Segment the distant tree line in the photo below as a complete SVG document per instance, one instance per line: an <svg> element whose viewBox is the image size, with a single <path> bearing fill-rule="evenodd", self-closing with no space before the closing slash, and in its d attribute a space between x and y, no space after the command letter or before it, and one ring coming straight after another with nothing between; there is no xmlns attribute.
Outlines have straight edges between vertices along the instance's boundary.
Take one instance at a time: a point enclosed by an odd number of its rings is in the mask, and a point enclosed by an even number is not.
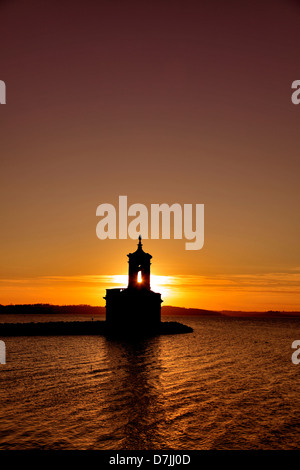
<svg viewBox="0 0 300 470"><path fill-rule="evenodd" d="M105 314L105 307L100 306L78 305L65 305L37 304L21 304L17 305L0 305L0 314L74 314L88 314L90 315Z"/></svg>

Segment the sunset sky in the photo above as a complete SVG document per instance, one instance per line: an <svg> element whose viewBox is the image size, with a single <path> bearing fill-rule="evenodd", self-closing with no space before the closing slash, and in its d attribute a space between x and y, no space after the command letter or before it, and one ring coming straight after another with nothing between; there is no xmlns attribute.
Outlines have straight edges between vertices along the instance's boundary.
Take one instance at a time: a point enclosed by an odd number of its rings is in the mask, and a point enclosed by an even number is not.
<svg viewBox="0 0 300 470"><path fill-rule="evenodd" d="M185 251L185 240L144 240L144 250L152 254L153 289L163 293L164 305L233 310L300 310L300 219L299 215L300 125L300 107L291 103L291 83L300 78L299 48L300 42L300 2L292 0L230 1L151 0L147 1L118 0L94 1L7 0L0 2L0 79L6 81L7 105L0 105L1 191L0 274L0 303L40 303L104 305L105 288L126 285L127 254L137 249L135 240L99 240L96 235L96 207L103 202L118 205L118 195L128 195L128 203L205 204L205 241L202 251Z"/></svg>

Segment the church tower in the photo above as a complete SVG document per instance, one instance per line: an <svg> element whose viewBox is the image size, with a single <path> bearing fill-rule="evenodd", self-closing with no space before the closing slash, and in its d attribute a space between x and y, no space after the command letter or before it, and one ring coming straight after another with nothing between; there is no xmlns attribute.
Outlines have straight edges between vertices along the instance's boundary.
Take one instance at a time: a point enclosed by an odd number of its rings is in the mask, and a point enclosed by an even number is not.
<svg viewBox="0 0 300 470"><path fill-rule="evenodd" d="M128 254L128 288L107 289L105 298L106 302L106 322L109 332L125 335L137 335L143 333L152 333L158 330L161 320L161 294L152 291L150 285L150 269L152 256L143 250L141 240L141 236L139 236L139 242L136 251Z"/></svg>
<svg viewBox="0 0 300 470"><path fill-rule="evenodd" d="M150 261L152 257L150 254L144 252L142 248L141 237L140 234L139 239L138 247L136 251L127 255L129 259L128 282L128 288L142 288L150 290L150 267L151 263Z"/></svg>

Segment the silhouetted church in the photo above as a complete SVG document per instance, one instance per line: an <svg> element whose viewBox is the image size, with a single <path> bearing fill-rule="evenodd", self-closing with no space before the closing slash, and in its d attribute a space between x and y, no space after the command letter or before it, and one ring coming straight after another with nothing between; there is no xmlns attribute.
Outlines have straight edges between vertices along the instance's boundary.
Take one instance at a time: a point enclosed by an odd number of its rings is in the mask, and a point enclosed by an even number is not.
<svg viewBox="0 0 300 470"><path fill-rule="evenodd" d="M111 330L121 331L126 330L131 332L138 331L152 331L159 327L161 320L161 305L162 301L160 293L156 293L151 290L150 283L150 275L151 255L142 250L141 236L139 236L139 241L137 250L133 253L127 255L129 259L128 282L128 287L123 289L106 289L106 296L106 320L107 324Z"/></svg>

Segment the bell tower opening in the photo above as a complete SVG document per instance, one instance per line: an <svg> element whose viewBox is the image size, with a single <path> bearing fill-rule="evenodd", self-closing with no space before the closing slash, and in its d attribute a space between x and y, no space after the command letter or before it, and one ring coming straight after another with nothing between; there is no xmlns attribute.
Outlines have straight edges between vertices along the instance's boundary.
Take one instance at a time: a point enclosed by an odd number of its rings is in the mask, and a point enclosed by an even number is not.
<svg viewBox="0 0 300 470"><path fill-rule="evenodd" d="M144 252L142 248L141 237L140 234L138 246L136 251L127 255L129 259L128 280L128 288L132 288L145 289L150 290L150 268L152 255Z"/></svg>

